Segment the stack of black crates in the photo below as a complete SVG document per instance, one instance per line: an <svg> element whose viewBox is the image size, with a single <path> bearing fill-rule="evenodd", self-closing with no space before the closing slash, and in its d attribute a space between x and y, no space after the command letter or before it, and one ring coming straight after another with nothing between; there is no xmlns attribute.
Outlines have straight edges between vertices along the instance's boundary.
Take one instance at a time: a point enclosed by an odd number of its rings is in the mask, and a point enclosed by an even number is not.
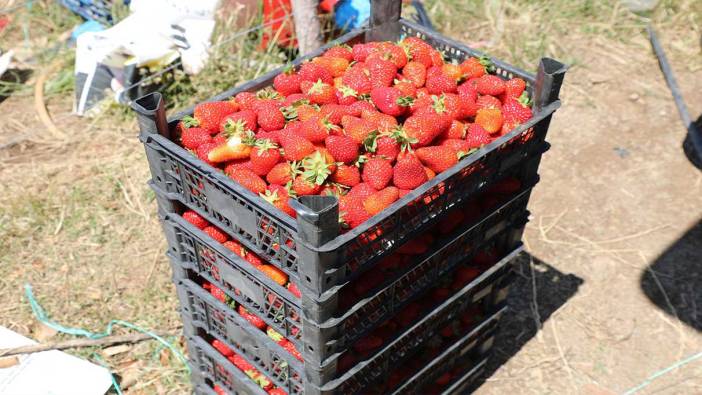
<svg viewBox="0 0 702 395"><path fill-rule="evenodd" d="M352 231L340 235L338 228L338 203L336 197L304 196L294 203L298 218L289 217L177 145L176 123L193 110L181 112L167 121L161 96L157 92L134 102L152 175L151 185L157 197L179 299L195 393L264 394L390 394L465 393L479 381L494 340L511 281L511 262L521 250L521 237L529 214L527 207L531 190L538 180L538 168L541 156L548 148L545 138L553 112L561 105L557 95L566 69L561 63L543 58L535 76L494 59L499 77L525 79L534 104L534 118L472 154ZM454 61L483 54L399 17L400 1L373 1L370 28L346 34L337 41L352 44L364 41L397 40L404 36L421 37ZM284 271L301 292L299 298L182 218L183 211L192 209L269 263ZM367 277L407 242L429 233L434 240L431 249L404 262L392 275L370 282ZM266 326L286 338L300 352L301 360L239 315L235 307L240 305L264 321ZM211 98L219 101L242 91L253 91L270 85L277 71ZM239 359L255 369L246 373L211 345L215 340L232 350ZM209 282L224 291L230 303L223 303L202 287ZM463 222L449 232L442 232L441 224L452 219L460 210Z"/></svg>

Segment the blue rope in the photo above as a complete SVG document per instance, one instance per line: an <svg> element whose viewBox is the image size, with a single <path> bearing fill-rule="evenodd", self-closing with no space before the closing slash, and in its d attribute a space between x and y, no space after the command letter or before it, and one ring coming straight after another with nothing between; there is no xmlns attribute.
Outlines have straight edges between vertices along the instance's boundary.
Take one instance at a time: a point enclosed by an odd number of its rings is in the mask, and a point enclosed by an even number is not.
<svg viewBox="0 0 702 395"><path fill-rule="evenodd" d="M33 295L32 289L29 284L25 284L25 293L33 313L36 318L45 325L59 332L76 336L86 337L92 339L98 339L103 338L112 334L113 327L117 325L125 327L147 335L156 340L171 351L184 365L186 370L190 373L190 369L186 359L178 349L160 336L148 330L131 323L120 320L111 320L103 333L96 333L80 328L67 327L50 320L45 311ZM114 376L111 375L112 381L116 391L119 395L123 394ZM92 354L106 367L107 367L103 360L96 354Z"/></svg>
<svg viewBox="0 0 702 395"><path fill-rule="evenodd" d="M674 364L653 374L642 383L639 385L625 392L623 395L630 395L634 394L652 383L656 379L668 373L697 359L702 358L702 351L677 362Z"/></svg>

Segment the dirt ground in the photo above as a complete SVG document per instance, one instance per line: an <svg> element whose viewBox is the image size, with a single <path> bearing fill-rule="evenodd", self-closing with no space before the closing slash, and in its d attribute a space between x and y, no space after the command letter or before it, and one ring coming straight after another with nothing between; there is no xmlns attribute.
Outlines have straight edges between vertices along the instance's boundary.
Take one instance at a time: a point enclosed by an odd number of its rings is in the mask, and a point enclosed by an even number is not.
<svg viewBox="0 0 702 395"><path fill-rule="evenodd" d="M561 44L579 60L567 75L561 96L564 104L553 119L548 140L553 146L541 162L541 180L530 201L531 219L524 238L528 253L522 257L510 299L511 309L502 327L487 379L476 393L621 394L644 382L650 375L702 350L702 172L690 164L680 149L685 132L645 37L638 34L627 40L572 38ZM177 331L177 305L152 193L147 189L148 167L132 121L106 116L91 120L72 117L70 97L52 97L48 109L66 137L53 138L38 121L31 96L12 96L0 103L0 259L0 324L29 336L62 339L37 325L24 296L23 284L31 284L37 297L52 318L66 325L101 331L110 319L123 319L147 328ZM105 358L127 385L127 393L182 393L188 390L187 376L179 362L151 341ZM673 62L684 94L693 115L702 112L702 57L698 48L670 32L661 34ZM654 380L641 393L685 394L702 393L702 359L698 359ZM85 349L76 353L87 357L95 350Z"/></svg>

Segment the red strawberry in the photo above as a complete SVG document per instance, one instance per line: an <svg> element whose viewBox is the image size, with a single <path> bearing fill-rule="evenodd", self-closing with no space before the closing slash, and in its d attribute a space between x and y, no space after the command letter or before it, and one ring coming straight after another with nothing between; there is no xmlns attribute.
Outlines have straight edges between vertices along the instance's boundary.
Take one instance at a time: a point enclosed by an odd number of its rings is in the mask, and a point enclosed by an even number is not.
<svg viewBox="0 0 702 395"><path fill-rule="evenodd" d="M499 77L495 75L487 74L478 79L476 85L476 89L479 94L486 95L497 96L501 94L505 91L505 82Z"/></svg>
<svg viewBox="0 0 702 395"><path fill-rule="evenodd" d="M353 45L352 49L352 53L353 59L357 62L364 62L369 55L376 50L375 43L361 43Z"/></svg>
<svg viewBox="0 0 702 395"><path fill-rule="evenodd" d="M347 86L342 84L335 92L337 100L340 105L350 105L354 103L358 100L358 93L353 89Z"/></svg>
<svg viewBox="0 0 702 395"><path fill-rule="evenodd" d="M410 55L411 62L412 61L418 62L422 64L427 68L431 67L433 64L431 53L433 49L431 46L424 41L416 37L407 37L402 41L400 45L406 48Z"/></svg>
<svg viewBox="0 0 702 395"><path fill-rule="evenodd" d="M457 91L459 95L462 99L468 99L474 102L478 99L478 93L475 87L472 83L466 82L457 87Z"/></svg>
<svg viewBox="0 0 702 395"><path fill-rule="evenodd" d="M471 145L471 143L463 139L447 139L441 142L441 146L445 146L450 148L459 154L460 158L466 154L474 148Z"/></svg>
<svg viewBox="0 0 702 395"><path fill-rule="evenodd" d="M370 81L373 88L380 87L387 87L391 86L395 78L397 71L397 67L391 61L380 58L373 58L367 60L366 65L368 69Z"/></svg>
<svg viewBox="0 0 702 395"><path fill-rule="evenodd" d="M425 86L431 94L435 94L448 93L456 92L457 88L456 80L448 76L443 72L441 68L437 67L432 67L427 70L427 74Z"/></svg>
<svg viewBox="0 0 702 395"><path fill-rule="evenodd" d="M402 75L406 78L411 81L416 88L420 88L424 86L426 79L426 67L422 63L415 61L409 61L405 66L402 71Z"/></svg>
<svg viewBox="0 0 702 395"><path fill-rule="evenodd" d="M218 130L223 133L231 133L235 130L249 130L253 131L257 129L257 113L252 110L244 110L230 114L222 119Z"/></svg>
<svg viewBox="0 0 702 395"><path fill-rule="evenodd" d="M219 288L212 284L210 284L210 294L215 297L219 301L224 303L228 303L228 297L224 292L223 290Z"/></svg>
<svg viewBox="0 0 702 395"><path fill-rule="evenodd" d="M417 157L428 167L437 173L443 172L458 163L458 157L457 152L450 147L446 146L433 146L429 147L423 147L416 150Z"/></svg>
<svg viewBox="0 0 702 395"><path fill-rule="evenodd" d="M337 104L323 104L320 109L320 113L321 117L325 118L331 123L335 125L339 125L343 116L349 114L348 107L349 106Z"/></svg>
<svg viewBox="0 0 702 395"><path fill-rule="evenodd" d="M408 97L404 97L399 89L392 87L375 87L371 92L371 99L378 109L384 113L396 117L398 117L404 114L408 106L412 103L412 99Z"/></svg>
<svg viewBox="0 0 702 395"><path fill-rule="evenodd" d="M229 176L242 186L255 194L257 194L265 192L267 185L265 181L258 175L252 170L244 169L239 169L233 173Z"/></svg>
<svg viewBox="0 0 702 395"><path fill-rule="evenodd" d="M240 169L244 169L253 170L250 160L246 159L241 159L237 160L233 160L226 163L224 170L225 174L231 177L232 174Z"/></svg>
<svg viewBox="0 0 702 395"><path fill-rule="evenodd" d="M403 96L411 98L415 98L417 93L417 89L412 82L406 79L401 80L396 80L393 87L399 90Z"/></svg>
<svg viewBox="0 0 702 395"><path fill-rule="evenodd" d="M353 187L359 184L361 178L359 170L356 166L340 165L334 173L332 174L331 179L333 182L349 187Z"/></svg>
<svg viewBox="0 0 702 395"><path fill-rule="evenodd" d="M430 52L430 56L432 60L432 65L435 67L440 67L444 66L445 62L444 61L443 54L439 51L435 49L431 48L433 49Z"/></svg>
<svg viewBox="0 0 702 395"><path fill-rule="evenodd" d="M288 393L282 389L278 387L276 387L267 391L269 395L288 395Z"/></svg>
<svg viewBox="0 0 702 395"><path fill-rule="evenodd" d="M209 131L203 128L192 127L194 128L190 128L184 129L181 135L181 141L183 146L188 149L195 150L201 145L212 141Z"/></svg>
<svg viewBox="0 0 702 395"><path fill-rule="evenodd" d="M369 54L365 61L367 62L371 59L375 57L379 57L391 61L398 70L405 66L408 60L405 52L403 48L390 42L381 42L377 44L377 49L374 53Z"/></svg>
<svg viewBox="0 0 702 395"><path fill-rule="evenodd" d="M370 102L363 100L359 100L349 105L348 110L349 115L355 117L361 117L363 111L375 111L375 107Z"/></svg>
<svg viewBox="0 0 702 395"><path fill-rule="evenodd" d="M280 109L279 103L267 102L269 103L262 104L257 107L257 121L259 126L266 131L272 131L282 129L285 125L286 120Z"/></svg>
<svg viewBox="0 0 702 395"><path fill-rule="evenodd" d="M308 81L314 83L320 80L324 83L329 84L329 85L333 84L333 77L329 71L324 67L320 65L313 63L304 63L300 68L298 72L303 81ZM304 88L302 91L304 92Z"/></svg>
<svg viewBox="0 0 702 395"><path fill-rule="evenodd" d="M209 159L209 153L214 149L221 145L215 142L209 142L200 145L197 149L196 152L197 157L206 163L212 166L216 164Z"/></svg>
<svg viewBox="0 0 702 395"><path fill-rule="evenodd" d="M194 109L194 117L199 123L199 127L209 131L213 133L218 131L220 123L226 116L235 112L238 110L236 104L230 101L218 101L214 102L207 102L196 105Z"/></svg>
<svg viewBox="0 0 702 395"><path fill-rule="evenodd" d="M251 92L239 92L235 97L236 102L239 104L241 110L254 110L255 105L258 101L256 94Z"/></svg>
<svg viewBox="0 0 702 395"><path fill-rule="evenodd" d="M280 210L284 212L294 218L296 217L296 212L288 205L289 196L285 188L281 186L269 186L265 193L261 193L259 196Z"/></svg>
<svg viewBox="0 0 702 395"><path fill-rule="evenodd" d="M301 88L304 93L309 97L310 102L315 104L319 104L336 103L337 101L335 89L330 85L321 81L314 82L304 81L301 84Z"/></svg>
<svg viewBox="0 0 702 395"><path fill-rule="evenodd" d="M318 194L321 190L321 186L308 180L304 176L300 175L295 178L292 184L292 188L297 196L312 195Z"/></svg>
<svg viewBox="0 0 702 395"><path fill-rule="evenodd" d="M271 170L280 160L280 153L277 146L269 140L257 140L250 154L251 169L259 176L266 176Z"/></svg>
<svg viewBox="0 0 702 395"><path fill-rule="evenodd" d="M373 123L367 120L361 119L351 116L342 116L342 124L345 134L350 137L358 143L362 144L369 134L375 130Z"/></svg>
<svg viewBox="0 0 702 395"><path fill-rule="evenodd" d="M234 355L234 353L227 345L216 339L212 341L211 345L219 352L226 357L230 357Z"/></svg>
<svg viewBox="0 0 702 395"><path fill-rule="evenodd" d="M411 147L422 147L428 145L450 125L445 125L445 123L438 114L430 113L419 113L414 114L406 119L403 127L408 137L414 141Z"/></svg>
<svg viewBox="0 0 702 395"><path fill-rule="evenodd" d="M526 83L523 79L519 78L513 78L505 82L505 89L504 93L506 97L519 98L526 89Z"/></svg>
<svg viewBox="0 0 702 395"><path fill-rule="evenodd" d="M265 264L264 263L255 253L249 251L245 253L244 259L253 266L258 268L259 267Z"/></svg>
<svg viewBox="0 0 702 395"><path fill-rule="evenodd" d="M475 119L475 123L480 125L487 131L492 134L499 132L501 130L504 119L503 118L502 113L499 109L491 108L484 108L478 110Z"/></svg>
<svg viewBox="0 0 702 395"><path fill-rule="evenodd" d="M287 288L294 297L301 298L301 293L297 285L291 282L287 286Z"/></svg>
<svg viewBox="0 0 702 395"><path fill-rule="evenodd" d="M367 220L370 216L366 211L363 204L364 198L358 196L354 196L349 194L341 197L339 201L339 210L340 220L344 222L349 228L354 228L360 225ZM359 184L353 188L358 188L359 185L368 185L366 184ZM373 188L368 186L371 190Z"/></svg>
<svg viewBox="0 0 702 395"><path fill-rule="evenodd" d="M459 121L453 120L449 128L442 136L448 139L464 139L466 134L466 129L465 124Z"/></svg>
<svg viewBox="0 0 702 395"><path fill-rule="evenodd" d="M343 75L349 65L349 61L345 58L339 57L323 56L325 57L317 57L312 59L312 63L317 64L323 67L334 77L339 77Z"/></svg>
<svg viewBox="0 0 702 395"><path fill-rule="evenodd" d="M267 325L262 319L255 315L251 313L245 308L242 306L238 306L238 312L241 316L255 327L259 329L265 329Z"/></svg>
<svg viewBox="0 0 702 395"><path fill-rule="evenodd" d="M229 240L223 243L222 243L224 247L228 249L241 257L243 257L246 255L246 251L244 247L238 242L234 240Z"/></svg>
<svg viewBox="0 0 702 395"><path fill-rule="evenodd" d="M511 97L507 97L504 102L502 108L503 116L505 120L516 121L521 124L529 120L532 116L532 110L526 105L522 102L527 102L528 104L528 99L517 100L517 99Z"/></svg>
<svg viewBox="0 0 702 395"><path fill-rule="evenodd" d="M266 176L266 180L271 184L281 185L285 185L292 180L293 169L289 163L283 162L275 165Z"/></svg>
<svg viewBox="0 0 702 395"><path fill-rule="evenodd" d="M337 127L331 123L320 115L317 115L303 122L300 128L299 135L300 135L313 143L319 143L323 142L333 128Z"/></svg>
<svg viewBox="0 0 702 395"><path fill-rule="evenodd" d="M296 134L287 133L285 134L280 134L279 138L283 149L285 159L291 161L299 161L316 150L315 149L314 145L308 140L301 136Z"/></svg>
<svg viewBox="0 0 702 395"><path fill-rule="evenodd" d="M350 47L346 45L338 45L340 46L335 46L327 50L322 56L336 57L340 57L345 59L349 61L353 61L353 54Z"/></svg>
<svg viewBox="0 0 702 395"><path fill-rule="evenodd" d="M288 352L299 361L303 361L303 359L300 352L298 351L293 343L286 339L281 345Z"/></svg>
<svg viewBox="0 0 702 395"><path fill-rule="evenodd" d="M447 63L442 66L441 67L444 74L453 79L457 81L461 80L462 78L462 71L459 65L450 63Z"/></svg>
<svg viewBox="0 0 702 395"><path fill-rule="evenodd" d="M370 184L363 182L356 185L348 192L346 196L351 197L356 197L361 199L365 199L376 191Z"/></svg>
<svg viewBox="0 0 702 395"><path fill-rule="evenodd" d="M364 200L363 205L367 213L372 216L380 212L386 208L399 199L399 192L398 188L394 187L388 187L374 193Z"/></svg>
<svg viewBox="0 0 702 395"><path fill-rule="evenodd" d="M404 144L404 140L395 136L404 136L404 132L402 129L398 129L393 131L387 136L381 136L376 139L375 144L375 153L379 156L385 158L391 162L395 161L401 149L401 143L397 141L402 141Z"/></svg>
<svg viewBox="0 0 702 395"><path fill-rule="evenodd" d="M336 161L348 164L354 163L358 158L359 144L352 138L348 136L331 136L331 135L325 138L325 144L329 152Z"/></svg>
<svg viewBox="0 0 702 395"><path fill-rule="evenodd" d="M273 81L273 86L281 95L286 96L301 92L300 88L300 84L302 80L301 76L294 72L291 66L283 72L275 77Z"/></svg>
<svg viewBox="0 0 702 395"><path fill-rule="evenodd" d="M373 110L366 110L362 110L361 118L370 122L374 126L372 127L382 133L389 132L397 128L398 124L397 119L393 116L386 114Z"/></svg>
<svg viewBox="0 0 702 395"><path fill-rule="evenodd" d="M362 176L363 181L369 184L378 191L385 188L393 177L393 170L391 164L387 160L377 157L376 158L372 158L365 162L363 167Z"/></svg>
<svg viewBox="0 0 702 395"><path fill-rule="evenodd" d="M501 101L497 98L493 96L487 95L482 95L478 97L476 103L479 109L488 108L492 108L501 109L502 105Z"/></svg>
<svg viewBox="0 0 702 395"><path fill-rule="evenodd" d="M491 143L492 139L489 132L485 130L481 125L473 123L475 124L470 124L468 128L467 127L466 141L469 145L470 148L479 148L486 144Z"/></svg>
<svg viewBox="0 0 702 395"><path fill-rule="evenodd" d="M220 243L223 243L228 240L228 236L223 231L216 227L211 225L209 225L204 228L203 229L204 234L205 233L215 240Z"/></svg>
<svg viewBox="0 0 702 395"><path fill-rule="evenodd" d="M236 354L229 358L228 358L238 369L244 372L251 372L255 371L255 368L241 356L237 354Z"/></svg>
<svg viewBox="0 0 702 395"><path fill-rule="evenodd" d="M409 155L398 161L393 168L393 184L400 189L404 189L411 190L416 188L428 180L426 173L422 164L414 155Z"/></svg>
<svg viewBox="0 0 702 395"><path fill-rule="evenodd" d="M209 225L209 222L193 210L188 210L183 213L182 218L195 226L200 229L203 229Z"/></svg>
<svg viewBox="0 0 702 395"><path fill-rule="evenodd" d="M482 76L489 70L493 68L492 62L489 58L485 57L479 58L471 58L467 59L462 63L460 65L462 71L466 79L474 78L478 78Z"/></svg>
<svg viewBox="0 0 702 395"><path fill-rule="evenodd" d="M367 94L371 92L372 86L371 81L367 72L368 72L364 65L360 64L356 64L349 69L342 77L342 84L356 92L357 95Z"/></svg>
<svg viewBox="0 0 702 395"><path fill-rule="evenodd" d="M213 389L216 395L228 395L228 392L221 387L216 384L213 387Z"/></svg>

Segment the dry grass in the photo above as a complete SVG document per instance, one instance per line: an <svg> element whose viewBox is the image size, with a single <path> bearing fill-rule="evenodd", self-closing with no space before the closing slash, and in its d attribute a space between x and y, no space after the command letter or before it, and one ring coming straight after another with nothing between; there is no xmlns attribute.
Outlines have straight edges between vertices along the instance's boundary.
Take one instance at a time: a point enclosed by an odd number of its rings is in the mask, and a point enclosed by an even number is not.
<svg viewBox="0 0 702 395"><path fill-rule="evenodd" d="M25 42L24 51L42 55L27 60L26 68L37 68L56 56L64 60L65 67L49 82L49 110L68 137L65 141L51 141L43 134L24 84L11 85L13 96L0 104L3 121L0 125L0 225L0 297L3 301L0 324L31 336L35 321L23 296L22 284L31 283L37 297L55 321L100 332L110 319L123 319L147 328L170 329L178 327L177 301L170 280L170 269L163 253L165 245L156 216L154 196L144 183L150 178L141 145L136 138L136 123L121 110L109 111L96 120L78 120L70 116L71 50L53 51L53 40L79 20L49 0L36 2L31 11L20 12L9 30L0 34L0 42ZM436 26L448 35L531 70L541 55L552 56L587 70L590 54L574 50L594 38L614 48L630 45L644 47L641 38L648 17L660 28L675 59L683 59L688 68L700 67L698 42L702 20L702 3L698 1L665 1L651 16L636 16L614 2L600 1L557 2L543 1L429 1L427 7ZM258 37L248 34L218 46L204 74L190 79L179 73L163 77L169 84L166 93L174 107L190 104L286 62L279 50L257 51ZM130 389L136 393L181 393L188 390L187 378L178 362L166 357L153 341L134 346L131 352L104 359L127 381L139 381ZM225 40L229 21L218 26L218 40ZM579 247L609 243L575 240ZM562 348L554 362L562 361L571 371ZM79 350L77 354L89 358L94 350ZM557 226L555 222L544 230L544 235ZM568 341L561 332L559 347ZM31 26L28 36L21 26ZM4 148L7 141L20 141ZM578 93L577 82L569 82Z"/></svg>

